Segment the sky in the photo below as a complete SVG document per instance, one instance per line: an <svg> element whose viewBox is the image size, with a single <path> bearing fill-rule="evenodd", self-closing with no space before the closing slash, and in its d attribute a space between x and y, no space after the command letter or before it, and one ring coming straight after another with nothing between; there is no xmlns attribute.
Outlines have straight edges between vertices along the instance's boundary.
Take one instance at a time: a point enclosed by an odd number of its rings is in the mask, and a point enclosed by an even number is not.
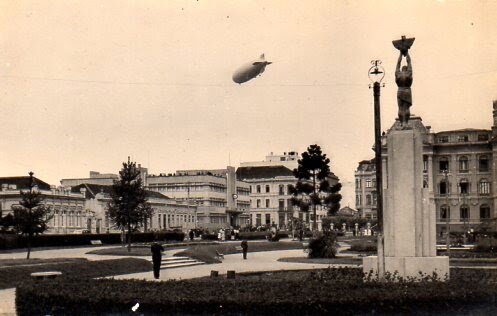
<svg viewBox="0 0 497 316"><path fill-rule="evenodd" d="M397 115L396 89L393 75L399 52L390 43L403 35L416 38L410 52L414 73L412 113L419 115L434 132L465 128L490 128L492 124L492 101L497 98L497 1L287 1L139 0L75 1L0 1L0 176L21 176L33 171L37 177L51 184L59 184L60 179L87 177L90 170L115 174L129 155L153 174L174 172L179 169L217 169L249 161L262 161L268 153L303 152L310 144L319 144L331 160L331 168L344 185L342 205L354 206L353 180L358 161L373 158L374 129L373 99L367 74L373 59L380 59L386 72L381 93L382 130L389 129ZM261 76L241 85L232 82L232 74L240 66L259 57L262 52L271 63Z"/></svg>

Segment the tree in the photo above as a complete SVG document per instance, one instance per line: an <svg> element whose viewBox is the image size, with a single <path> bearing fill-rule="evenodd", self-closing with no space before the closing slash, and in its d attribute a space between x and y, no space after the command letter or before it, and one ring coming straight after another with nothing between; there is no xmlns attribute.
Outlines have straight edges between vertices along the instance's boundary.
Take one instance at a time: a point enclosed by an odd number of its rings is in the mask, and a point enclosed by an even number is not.
<svg viewBox="0 0 497 316"><path fill-rule="evenodd" d="M108 204L109 216L113 221L117 227L124 231L127 230L128 252L131 252L131 237L132 231L136 230L150 215L150 207L148 203L146 194L140 174L140 170L136 167L136 163L130 161L128 156L128 162L123 162L123 167L119 173L120 177L119 180L115 180L111 190L111 200Z"/></svg>
<svg viewBox="0 0 497 316"><path fill-rule="evenodd" d="M33 172L29 172L30 180L30 188L28 192L21 191L21 200L18 206L12 206L13 214L13 227L16 232L21 235L27 237L27 259L29 259L30 255L33 236L42 233L48 229L48 223L51 218L51 209L42 204L43 198L40 192L33 190L34 186L33 177Z"/></svg>
<svg viewBox="0 0 497 316"><path fill-rule="evenodd" d="M295 186L290 186L290 191L293 195L292 200L292 204L298 206L302 212L308 212L312 205L314 220L313 231L317 230L316 209L318 205L322 205L326 207L329 215L333 215L339 210L340 206L341 195L338 193L342 187L340 183L330 185L330 160L322 152L320 146L316 145L310 145L307 149L307 151L302 154L302 158L298 160L298 168L293 170L294 175L298 180Z"/></svg>

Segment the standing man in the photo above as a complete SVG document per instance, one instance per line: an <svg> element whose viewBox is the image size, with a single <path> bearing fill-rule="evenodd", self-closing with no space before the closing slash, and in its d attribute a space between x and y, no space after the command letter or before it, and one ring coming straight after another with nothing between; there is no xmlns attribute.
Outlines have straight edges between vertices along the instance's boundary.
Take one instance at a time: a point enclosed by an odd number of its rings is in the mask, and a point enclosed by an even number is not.
<svg viewBox="0 0 497 316"><path fill-rule="evenodd" d="M246 261L247 257L248 247L248 242L245 240L244 239L241 243L242 250L243 254L243 259L245 259Z"/></svg>
<svg viewBox="0 0 497 316"><path fill-rule="evenodd" d="M191 241L195 240L194 239L194 232L192 228L189 233L190 242Z"/></svg>
<svg viewBox="0 0 497 316"><path fill-rule="evenodd" d="M162 253L164 250L163 246L156 241L155 239L151 246L151 247L153 266L154 275L155 279L159 279L160 274L160 270L162 257Z"/></svg>

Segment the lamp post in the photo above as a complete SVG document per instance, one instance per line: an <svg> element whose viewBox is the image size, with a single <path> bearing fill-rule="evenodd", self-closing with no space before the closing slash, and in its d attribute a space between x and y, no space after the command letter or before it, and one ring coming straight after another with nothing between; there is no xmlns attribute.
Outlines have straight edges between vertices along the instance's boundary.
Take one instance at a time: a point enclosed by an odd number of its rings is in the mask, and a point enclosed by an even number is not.
<svg viewBox="0 0 497 316"><path fill-rule="evenodd" d="M371 66L368 72L368 76L372 84L368 86L373 88L374 104L374 118L375 140L375 159L376 175L377 197L377 217L378 223L377 244L378 266L378 277L381 281L384 277L385 271L383 233L383 221L382 174L381 142L381 122L380 99L381 82L385 75L385 73L380 60L371 60L372 68Z"/></svg>
<svg viewBox="0 0 497 316"><path fill-rule="evenodd" d="M449 197L449 189L448 174L448 170L444 168L443 173L445 178L446 190L446 206L445 210L446 220L446 248L447 256L451 257L450 256L450 224L449 226L450 218Z"/></svg>

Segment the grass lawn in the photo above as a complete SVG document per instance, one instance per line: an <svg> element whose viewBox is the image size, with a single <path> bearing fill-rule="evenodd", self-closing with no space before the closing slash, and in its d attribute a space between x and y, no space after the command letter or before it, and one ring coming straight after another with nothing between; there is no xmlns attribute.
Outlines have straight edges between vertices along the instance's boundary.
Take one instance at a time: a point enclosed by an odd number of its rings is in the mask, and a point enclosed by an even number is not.
<svg viewBox="0 0 497 316"><path fill-rule="evenodd" d="M93 250L87 253L89 254L104 255L127 256L151 256L150 244L142 244L138 245L132 245L131 252L128 252L127 247L122 247L122 246L111 248ZM205 241L195 241L193 242L182 242L163 244L162 245L166 250L179 249L184 249L192 245L215 245L219 242Z"/></svg>
<svg viewBox="0 0 497 316"><path fill-rule="evenodd" d="M223 254L230 254L241 253L241 250L236 249L241 245L238 243L222 243L214 245L202 245L192 246L176 254L176 256L185 256L193 258L206 263L217 263L222 262L216 258L216 251ZM297 241L274 242L262 241L248 241L248 252L275 251L280 250L303 249L302 243Z"/></svg>
<svg viewBox="0 0 497 316"><path fill-rule="evenodd" d="M80 258L57 258L43 259L33 258L28 260L26 259L0 259L0 269L7 267L17 266L15 267L23 266L27 266L46 265L62 263L70 263L86 261L86 259Z"/></svg>
<svg viewBox="0 0 497 316"><path fill-rule="evenodd" d="M291 257L278 259L278 261L285 262L301 263L318 264L348 264L361 265L362 263L362 258L340 257L339 255L335 258L311 258L295 257Z"/></svg>
<svg viewBox="0 0 497 316"><path fill-rule="evenodd" d="M40 260L30 259L28 265L26 265L28 260L24 260L15 266L4 265L0 270L1 275L0 280L0 289L16 287L23 282L31 279L30 274L34 272L59 271L63 273L62 278L72 278L85 279L108 276L130 273L144 272L152 270L152 264L145 260L133 258L124 258L120 259L95 261L89 261L85 259L56 259ZM38 262L37 264L31 264L31 261ZM63 260L58 263L57 260Z"/></svg>

